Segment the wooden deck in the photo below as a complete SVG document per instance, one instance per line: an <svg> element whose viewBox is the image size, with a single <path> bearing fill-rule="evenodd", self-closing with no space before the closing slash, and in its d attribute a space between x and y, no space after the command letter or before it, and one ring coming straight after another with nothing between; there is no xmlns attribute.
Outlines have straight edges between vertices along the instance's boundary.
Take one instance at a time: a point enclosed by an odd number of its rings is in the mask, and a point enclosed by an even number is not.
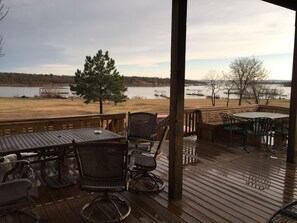
<svg viewBox="0 0 297 223"><path fill-rule="evenodd" d="M295 177L296 173L296 167L285 162L285 150L277 150L275 156L263 149L250 149L251 153L247 153L240 147L227 147L222 144L203 141L196 142L193 138L184 138L184 161L191 164L184 165L183 194L182 200L168 202L168 188L158 194L149 194L125 192L121 195L132 205L132 211L126 222L201 222L205 223L212 222L265 222L271 214L285 203L297 198ZM79 213L82 206L94 195L81 192L79 186L76 185L61 189L50 189L46 187L39 187L40 199L34 209L41 217L41 223L58 223L67 222L71 223L80 222ZM164 156L159 160L157 173L167 182L168 172L168 161L165 150ZM12 216L0 218L0 223L17 222Z"/></svg>

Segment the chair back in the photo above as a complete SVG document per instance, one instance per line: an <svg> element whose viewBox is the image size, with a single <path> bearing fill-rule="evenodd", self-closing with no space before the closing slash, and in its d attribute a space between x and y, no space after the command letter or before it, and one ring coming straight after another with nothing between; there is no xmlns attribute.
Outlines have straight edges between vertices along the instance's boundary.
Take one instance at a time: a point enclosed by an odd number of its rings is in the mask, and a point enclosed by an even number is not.
<svg viewBox="0 0 297 223"><path fill-rule="evenodd" d="M287 119L282 119L284 120L279 120L275 121L274 126L275 134L277 135L288 136L289 124L289 120Z"/></svg>
<svg viewBox="0 0 297 223"><path fill-rule="evenodd" d="M120 142L91 142L75 143L74 141L74 146L79 169L81 188L87 190L93 191L94 190L112 190L119 191L127 189L127 175L128 145L128 141Z"/></svg>
<svg viewBox="0 0 297 223"><path fill-rule="evenodd" d="M164 142L167 136L169 130L169 126L167 124L164 129L159 142L157 148L155 152L155 160L159 160L162 154L162 148L164 144Z"/></svg>
<svg viewBox="0 0 297 223"><path fill-rule="evenodd" d="M232 131L233 129L233 127L237 122L236 118L232 115L230 115L226 113L220 112L219 115L221 118L224 124L224 128L227 130Z"/></svg>
<svg viewBox="0 0 297 223"><path fill-rule="evenodd" d="M266 136L271 132L273 128L274 121L273 119L264 117L265 118L257 118L249 120L248 123L250 123L249 126L249 130L251 130L253 135L256 136Z"/></svg>
<svg viewBox="0 0 297 223"><path fill-rule="evenodd" d="M128 116L128 122L127 139L129 140L144 139L148 140L152 140L151 136L156 133L156 128L157 114L155 114L144 112L140 112L130 113L129 111Z"/></svg>
<svg viewBox="0 0 297 223"><path fill-rule="evenodd" d="M39 222L40 218L38 214L30 210L24 210L25 205L32 208L35 204L34 200L38 198L38 193L36 184L35 179L31 179L28 172L32 167L29 161L25 160L21 160L9 161L1 159L5 163L0 163L0 169L8 171L3 175L5 176L3 180L0 184L0 209L1 217L5 215L10 213L27 215L35 220L34 222Z"/></svg>

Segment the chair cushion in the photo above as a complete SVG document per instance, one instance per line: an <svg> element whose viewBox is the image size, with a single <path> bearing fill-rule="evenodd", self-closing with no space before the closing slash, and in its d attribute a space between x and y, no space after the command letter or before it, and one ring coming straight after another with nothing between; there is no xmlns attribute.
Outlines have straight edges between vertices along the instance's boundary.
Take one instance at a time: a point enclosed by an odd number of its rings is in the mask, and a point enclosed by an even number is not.
<svg viewBox="0 0 297 223"><path fill-rule="evenodd" d="M231 125L226 125L224 128L225 130L230 131L240 131L243 129L238 126L236 125L229 126Z"/></svg>
<svg viewBox="0 0 297 223"><path fill-rule="evenodd" d="M275 134L278 135L288 135L288 129L286 128L279 128L275 130Z"/></svg>
<svg viewBox="0 0 297 223"><path fill-rule="evenodd" d="M150 169L154 169L156 164L155 163L154 157L152 156L147 155L143 154L136 154L134 155L133 153L133 157L135 157L135 161L134 164L135 166L139 166Z"/></svg>

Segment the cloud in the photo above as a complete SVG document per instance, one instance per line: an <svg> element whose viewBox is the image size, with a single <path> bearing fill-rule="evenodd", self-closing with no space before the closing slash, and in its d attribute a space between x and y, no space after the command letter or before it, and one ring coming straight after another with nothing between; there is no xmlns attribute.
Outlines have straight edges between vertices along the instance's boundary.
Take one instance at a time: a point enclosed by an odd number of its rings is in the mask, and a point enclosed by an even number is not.
<svg viewBox="0 0 297 223"><path fill-rule="evenodd" d="M82 69L86 55L93 56L100 49L109 51L110 55L123 70L124 75L144 74L149 75L168 75L170 71L171 15L172 0L107 0L50 0L10 0L5 2L9 10L8 16L0 24L1 33L5 39L4 50L7 56L0 58L0 67L2 71L23 70L27 72L37 72L74 74L70 70ZM293 47L295 12L278 7L259 0L213 0L209 1L195 0L188 0L187 36L187 59L192 61L204 59L210 60L255 55L280 54L291 54ZM197 76L199 67L195 67Z"/></svg>

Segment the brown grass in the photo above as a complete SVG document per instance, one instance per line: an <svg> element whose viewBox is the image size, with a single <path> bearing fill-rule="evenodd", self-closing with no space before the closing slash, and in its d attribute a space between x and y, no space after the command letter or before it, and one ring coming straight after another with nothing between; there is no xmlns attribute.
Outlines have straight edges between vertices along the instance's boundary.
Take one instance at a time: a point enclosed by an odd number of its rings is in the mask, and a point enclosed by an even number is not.
<svg viewBox="0 0 297 223"><path fill-rule="evenodd" d="M11 120L32 118L51 117L56 117L99 113L99 103L94 103L86 104L80 99L48 99L26 98L0 98L0 120ZM111 113L144 111L152 112L160 114L169 114L169 100L165 99L130 99L125 102L114 105L114 103L105 103L103 107L104 113ZM187 99L185 102L185 109L211 106L211 103L209 99ZM269 103L269 105L276 105L285 107L289 107L289 100L274 100ZM220 99L216 101L216 106L226 106L226 99ZM239 101L235 100L231 100L230 105L237 105Z"/></svg>

